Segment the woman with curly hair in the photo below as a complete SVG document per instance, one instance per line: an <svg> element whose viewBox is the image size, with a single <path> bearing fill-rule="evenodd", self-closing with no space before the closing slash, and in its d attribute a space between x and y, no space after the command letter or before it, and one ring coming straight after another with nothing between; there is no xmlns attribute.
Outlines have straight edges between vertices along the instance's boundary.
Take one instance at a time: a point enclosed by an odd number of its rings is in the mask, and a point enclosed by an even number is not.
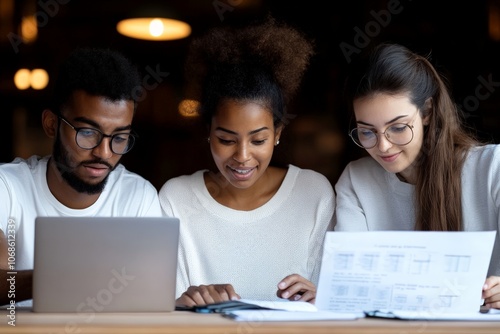
<svg viewBox="0 0 500 334"><path fill-rule="evenodd" d="M168 180L160 190L161 205L166 215L180 218L181 223L177 280L177 305L193 306L241 298L265 300L284 299L314 302L325 232L332 227L334 204L333 189L327 178L317 172L288 165L284 168L271 166L270 162L287 120L286 107L298 88L313 52L313 45L295 29L269 18L262 23L242 27L220 27L193 41L187 60L187 80L200 102L199 112L208 129L208 143L217 171L200 170L191 175L185 175Z"/></svg>

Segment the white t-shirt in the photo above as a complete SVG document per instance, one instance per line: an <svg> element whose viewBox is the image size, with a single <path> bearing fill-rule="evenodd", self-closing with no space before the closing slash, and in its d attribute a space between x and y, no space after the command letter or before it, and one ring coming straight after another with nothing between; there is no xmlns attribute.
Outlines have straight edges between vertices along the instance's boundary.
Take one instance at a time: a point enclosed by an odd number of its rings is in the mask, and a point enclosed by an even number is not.
<svg viewBox="0 0 500 334"><path fill-rule="evenodd" d="M286 175L278 191L267 203L256 209L248 211L235 210L222 205L211 196L204 183L203 170L167 181L159 192L161 206L167 215L180 218L181 225L180 230L179 261L177 280L177 299L190 285L215 284L232 284L236 292L243 298L266 300L276 299L277 285L287 275L297 273L317 284L322 254L322 247L326 230L331 229L334 209L334 195L333 188L327 178L313 170L302 170L290 164Z"/></svg>
<svg viewBox="0 0 500 334"><path fill-rule="evenodd" d="M335 231L397 230L413 230L415 225L414 186L400 181L394 173L387 172L380 164L370 157L365 157L348 164L335 186L336 196L336 207L335 216L336 222ZM500 145L487 145L473 148L469 152L462 169L462 205L463 225L465 231L477 231L496 230L497 234L489 271L489 275L500 275L500 207Z"/></svg>
<svg viewBox="0 0 500 334"><path fill-rule="evenodd" d="M53 196L48 187L46 175L48 157L41 158L37 156L33 156L26 160L17 158L13 162L0 165L0 229L7 235L7 229L15 228L16 270L33 269L34 241L34 220L38 216L161 216L162 214L156 190L152 184L140 176L127 170L120 164L110 174L105 188L96 202L86 209L72 209L63 205Z"/></svg>

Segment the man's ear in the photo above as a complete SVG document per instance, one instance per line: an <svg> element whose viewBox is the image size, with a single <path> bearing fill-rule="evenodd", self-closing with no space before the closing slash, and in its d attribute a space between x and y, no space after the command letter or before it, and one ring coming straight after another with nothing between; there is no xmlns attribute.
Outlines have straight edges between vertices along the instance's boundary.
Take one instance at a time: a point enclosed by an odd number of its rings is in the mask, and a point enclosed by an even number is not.
<svg viewBox="0 0 500 334"><path fill-rule="evenodd" d="M44 130L46 134L49 138L55 138L57 133L57 128L59 123L56 114L49 109L45 109L42 114L42 125Z"/></svg>
<svg viewBox="0 0 500 334"><path fill-rule="evenodd" d="M425 126L429 125L430 121L430 118L433 111L433 100L432 98L428 98L425 102L424 107L422 121L423 125Z"/></svg>

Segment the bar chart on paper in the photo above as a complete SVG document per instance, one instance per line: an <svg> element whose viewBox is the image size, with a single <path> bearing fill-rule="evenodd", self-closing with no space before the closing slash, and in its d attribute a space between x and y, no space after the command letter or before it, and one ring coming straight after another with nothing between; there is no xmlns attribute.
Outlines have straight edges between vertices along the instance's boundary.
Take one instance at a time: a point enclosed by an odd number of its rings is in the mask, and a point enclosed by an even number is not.
<svg viewBox="0 0 500 334"><path fill-rule="evenodd" d="M495 231L472 232L375 231L370 232L327 232L316 301L318 308L323 310L353 312L376 310L422 311L443 312L478 312L481 299L481 290L487 271L495 237Z"/></svg>

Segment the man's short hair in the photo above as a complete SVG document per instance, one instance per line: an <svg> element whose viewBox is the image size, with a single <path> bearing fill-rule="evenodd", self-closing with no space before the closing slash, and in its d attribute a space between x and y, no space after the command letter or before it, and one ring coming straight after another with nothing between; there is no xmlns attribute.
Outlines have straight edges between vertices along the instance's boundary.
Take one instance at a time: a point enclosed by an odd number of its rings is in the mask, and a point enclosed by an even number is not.
<svg viewBox="0 0 500 334"><path fill-rule="evenodd" d="M60 113L62 107L68 103L73 93L78 90L82 90L91 95L104 97L112 101L127 100L134 101L135 110L138 100L141 85L138 69L124 55L116 51L107 49L87 48L79 48L72 52L60 68L58 76L54 87L53 104L53 108L54 112Z"/></svg>

